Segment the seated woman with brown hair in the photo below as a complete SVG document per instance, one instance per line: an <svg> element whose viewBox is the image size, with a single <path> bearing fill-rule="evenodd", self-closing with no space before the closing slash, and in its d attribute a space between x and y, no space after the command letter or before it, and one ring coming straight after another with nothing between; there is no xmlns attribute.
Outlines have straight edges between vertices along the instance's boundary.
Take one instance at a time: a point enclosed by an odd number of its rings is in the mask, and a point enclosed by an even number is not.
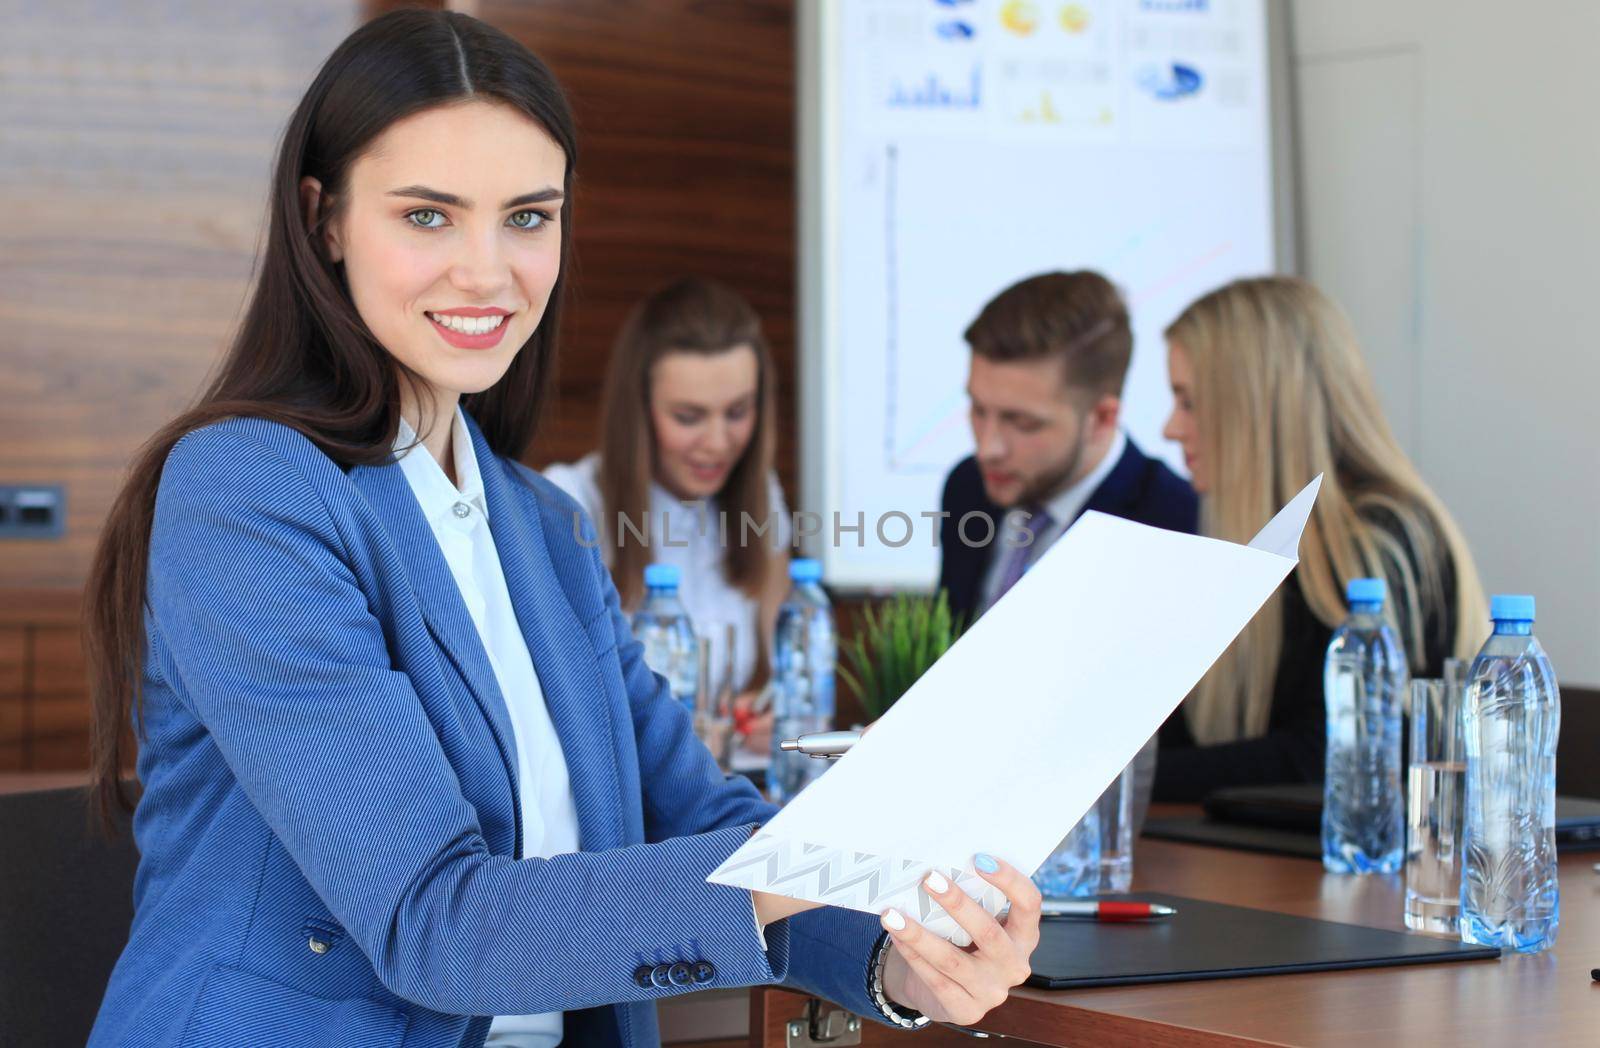
<svg viewBox="0 0 1600 1048"><path fill-rule="evenodd" d="M600 448L573 464L551 465L543 473L580 502L598 529L602 554L626 610L635 610L644 597L643 572L650 562L679 567L679 594L699 637L709 638L713 694L727 689L747 703L769 675L769 643L777 610L788 590L789 513L774 471L774 368L759 318L747 301L726 285L702 278L685 278L658 289L635 307L615 341L603 393Z"/></svg>

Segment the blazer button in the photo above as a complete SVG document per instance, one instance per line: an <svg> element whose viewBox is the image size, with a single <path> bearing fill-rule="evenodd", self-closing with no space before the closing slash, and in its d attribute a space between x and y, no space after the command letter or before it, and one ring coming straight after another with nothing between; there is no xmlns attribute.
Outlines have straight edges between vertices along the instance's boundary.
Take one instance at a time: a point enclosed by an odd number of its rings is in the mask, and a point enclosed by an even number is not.
<svg viewBox="0 0 1600 1048"><path fill-rule="evenodd" d="M690 984L692 980L692 971L690 965L680 962L670 965L668 976L672 986L685 986Z"/></svg>
<svg viewBox="0 0 1600 1048"><path fill-rule="evenodd" d="M313 936L308 939L309 949L314 953L321 955L327 953L330 947L329 943Z"/></svg>
<svg viewBox="0 0 1600 1048"><path fill-rule="evenodd" d="M693 981L697 984L704 984L709 982L716 976L716 969L712 963L704 961L698 961L693 965L692 972Z"/></svg>
<svg viewBox="0 0 1600 1048"><path fill-rule="evenodd" d="M633 974L634 979L637 985L647 989L652 988L654 984L652 980L652 966L648 965L642 965L637 968Z"/></svg>
<svg viewBox="0 0 1600 1048"><path fill-rule="evenodd" d="M672 985L669 976L671 965L663 963L653 967L651 971L651 983L658 988L666 988Z"/></svg>

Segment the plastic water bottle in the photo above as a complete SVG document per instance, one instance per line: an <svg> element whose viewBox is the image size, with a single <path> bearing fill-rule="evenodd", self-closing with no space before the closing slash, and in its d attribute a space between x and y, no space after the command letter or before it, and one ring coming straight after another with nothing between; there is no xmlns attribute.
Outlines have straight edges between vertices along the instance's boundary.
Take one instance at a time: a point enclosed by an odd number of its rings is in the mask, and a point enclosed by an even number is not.
<svg viewBox="0 0 1600 1048"><path fill-rule="evenodd" d="M1555 944L1559 923L1559 896L1554 832L1555 762L1560 716L1559 690L1551 663L1532 631L1536 604L1531 596L1498 595L1491 600L1493 632L1471 665L1463 707L1466 777L1460 931L1463 941L1525 952L1541 951Z"/></svg>
<svg viewBox="0 0 1600 1048"><path fill-rule="evenodd" d="M768 791L775 803L783 804L827 769L827 762L780 749L780 742L810 732L830 730L835 710L834 681L836 658L836 636L830 602L820 586L821 568L817 560L801 558L790 562L791 591L779 610L776 622L774 712L771 761L768 772Z"/></svg>
<svg viewBox="0 0 1600 1048"><path fill-rule="evenodd" d="M1096 895L1099 890L1101 839L1099 811L1097 805L1090 808L1033 875L1032 879L1044 897L1056 899Z"/></svg>
<svg viewBox="0 0 1600 1048"><path fill-rule="evenodd" d="M644 603L631 619L632 632L644 647L644 658L649 667L668 681L672 694L693 715L695 707L698 663L698 645L691 619L678 597L679 570L675 565L659 564L647 565L644 574L647 593Z"/></svg>
<svg viewBox="0 0 1600 1048"><path fill-rule="evenodd" d="M1348 618L1335 632L1327 650L1324 678L1327 736L1322 826L1323 864L1331 873L1395 873L1403 864L1405 800L1401 777L1401 719L1409 672L1403 648L1382 616L1387 584L1381 579L1352 579L1347 586Z"/></svg>

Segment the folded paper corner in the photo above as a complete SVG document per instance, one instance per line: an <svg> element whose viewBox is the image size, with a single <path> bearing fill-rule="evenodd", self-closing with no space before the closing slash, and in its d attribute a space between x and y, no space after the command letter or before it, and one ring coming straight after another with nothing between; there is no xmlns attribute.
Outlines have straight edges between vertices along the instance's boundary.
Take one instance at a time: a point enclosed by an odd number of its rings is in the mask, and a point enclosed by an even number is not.
<svg viewBox="0 0 1600 1048"><path fill-rule="evenodd" d="M992 914L999 914L1008 902L998 889L972 871L916 859L859 851L790 839L764 832L753 836L707 876L708 882L774 894L875 914L893 907L912 917L929 930L962 946L971 940L965 930L922 888L922 880L936 868Z"/></svg>

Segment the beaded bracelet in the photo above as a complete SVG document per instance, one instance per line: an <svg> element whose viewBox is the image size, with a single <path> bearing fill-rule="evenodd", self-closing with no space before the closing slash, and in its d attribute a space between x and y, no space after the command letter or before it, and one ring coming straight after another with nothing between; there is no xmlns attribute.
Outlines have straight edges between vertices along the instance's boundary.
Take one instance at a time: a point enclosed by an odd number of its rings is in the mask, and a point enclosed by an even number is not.
<svg viewBox="0 0 1600 1048"><path fill-rule="evenodd" d="M927 1016L909 1009L900 1012L890 1002L884 990L883 976L889 949L892 944L886 931L879 938L874 948L869 969L868 989L871 999L884 1018L900 1027L908 1029L921 1029L932 1021Z"/></svg>

